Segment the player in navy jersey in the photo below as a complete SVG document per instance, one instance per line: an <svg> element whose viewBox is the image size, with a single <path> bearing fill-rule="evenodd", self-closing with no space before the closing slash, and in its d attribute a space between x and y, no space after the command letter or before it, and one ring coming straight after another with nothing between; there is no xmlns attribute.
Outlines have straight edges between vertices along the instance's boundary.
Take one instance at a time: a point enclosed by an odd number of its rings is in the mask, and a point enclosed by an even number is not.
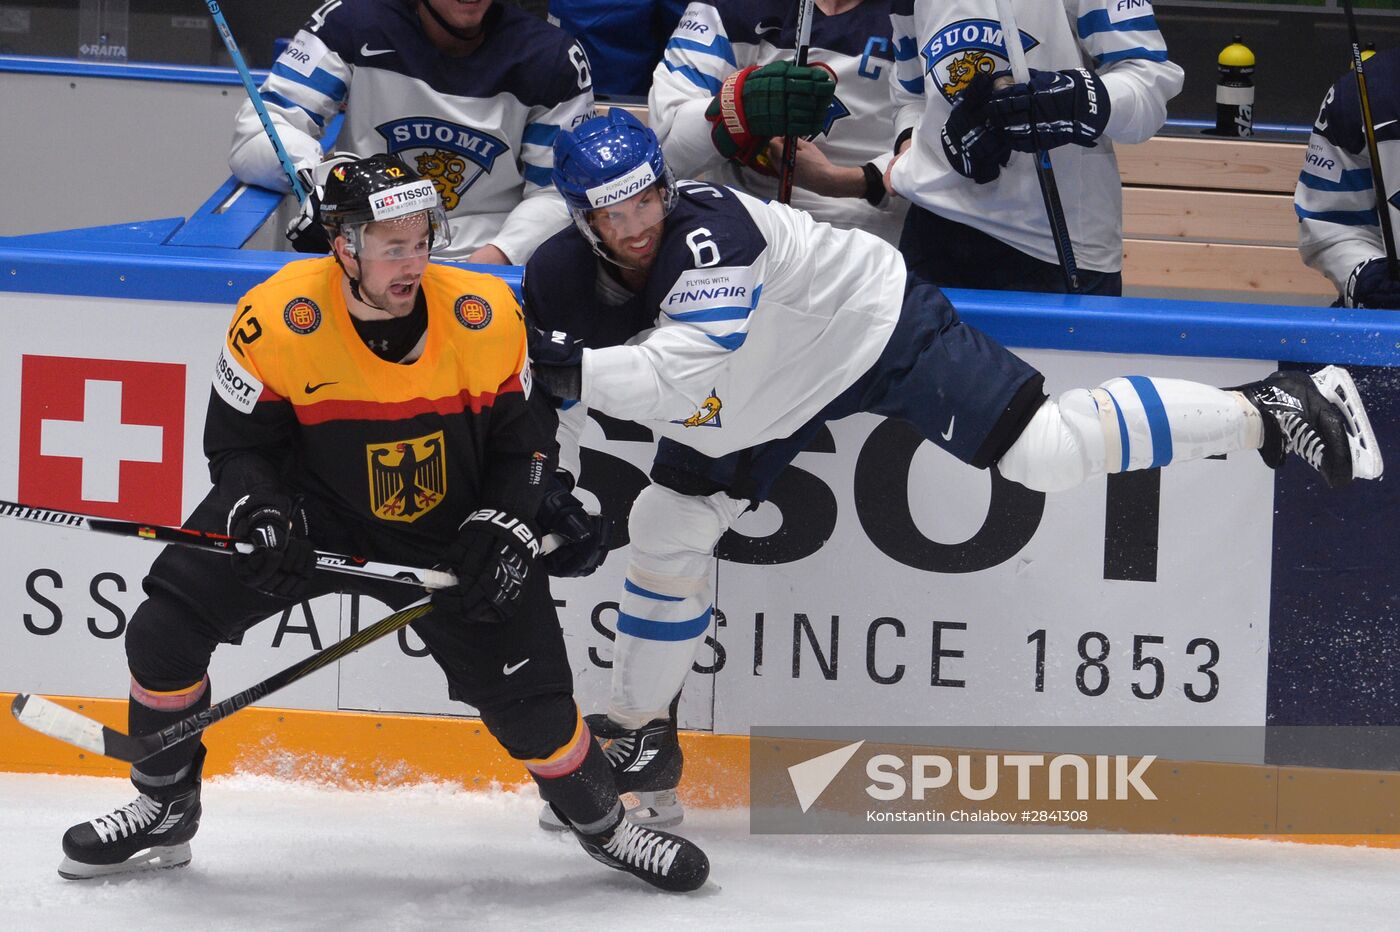
<svg viewBox="0 0 1400 932"><path fill-rule="evenodd" d="M770 117L764 104L768 74L790 67L797 41L796 4L791 0L692 0L674 30L653 73L649 105L651 120L673 170L684 176L713 179L767 200L776 197L782 135L798 136L798 154L791 204L837 226L861 228L894 242L898 239L908 202L888 196L881 176L890 161L894 134L889 82L894 66L889 0L815 0L807 63L829 74L835 86L818 90L810 126L791 114ZM789 84L786 95L807 93L802 87Z"/></svg>
<svg viewBox="0 0 1400 932"><path fill-rule="evenodd" d="M578 436L587 409L643 423L662 436L650 478L630 514L631 556L619 609L611 701L606 716L589 718L597 736L614 740L610 754L622 790L659 794L641 815L653 824L680 819L673 793L681 769L672 705L712 618L712 548L737 517L766 498L779 474L826 422L863 411L904 419L957 458L1044 492L1068 489L1096 476L1254 448L1275 469L1294 451L1334 486L1381 475L1382 463L1359 396L1345 370L1331 367L1314 376L1284 372L1233 390L1180 380L1131 376L1047 398L1042 374L961 319L937 287L908 274L899 251L874 235L820 223L801 211L716 185L674 180L652 132L619 108L556 140L554 180L573 213L574 226L545 241L527 266L524 284L527 317L538 332L531 354L537 379L562 401L560 467L576 471Z"/></svg>
<svg viewBox="0 0 1400 932"><path fill-rule="evenodd" d="M1388 270L1379 220L1371 165L1355 76L1348 73L1327 91L1313 130L1306 159L1295 192L1295 209L1300 221L1300 252L1306 264L1326 275L1338 288L1339 302L1350 307L1400 309L1400 283ZM1390 187L1383 209L1389 210L1393 229L1400 229L1400 49L1393 49L1370 56L1364 65L1383 178Z"/></svg>
<svg viewBox="0 0 1400 932"><path fill-rule="evenodd" d="M442 257L481 263L524 263L537 244L569 222L565 208L550 184L551 144L558 130L571 128L592 114L593 100L588 61L582 49L562 31L511 5L484 0L330 0L317 9L276 62L259 93L289 155L299 170L322 160L321 138L328 122L343 108L346 119L335 144L342 152L398 154L436 186L452 226L452 244ZM241 181L283 191L290 186L250 102L238 112L229 163Z"/></svg>

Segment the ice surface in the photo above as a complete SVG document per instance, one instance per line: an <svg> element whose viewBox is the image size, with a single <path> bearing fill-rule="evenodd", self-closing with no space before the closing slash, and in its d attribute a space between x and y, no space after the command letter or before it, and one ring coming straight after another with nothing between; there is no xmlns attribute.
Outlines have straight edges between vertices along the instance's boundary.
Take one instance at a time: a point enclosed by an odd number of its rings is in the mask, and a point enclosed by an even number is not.
<svg viewBox="0 0 1400 932"><path fill-rule="evenodd" d="M61 835L68 824L109 811L132 797L130 784L116 779L0 774L0 929L158 932L162 930L393 930L543 927L604 930L718 928L900 929L918 926L1007 929L1393 928L1400 903L1400 851L1219 839L1116 836L885 836L803 837L749 836L746 811L691 811L683 828L709 853L714 869L708 887L690 897L663 894L594 862L569 837L548 835L534 825L539 803L533 791L484 793L437 785L357 792L251 776L215 778L204 786L204 818L188 868L104 882L69 882L56 876Z"/></svg>

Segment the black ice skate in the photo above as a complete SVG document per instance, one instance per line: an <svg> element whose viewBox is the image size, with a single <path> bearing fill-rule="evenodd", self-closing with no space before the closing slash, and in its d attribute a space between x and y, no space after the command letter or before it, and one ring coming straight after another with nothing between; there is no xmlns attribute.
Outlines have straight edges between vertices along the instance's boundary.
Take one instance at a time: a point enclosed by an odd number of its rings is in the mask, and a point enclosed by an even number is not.
<svg viewBox="0 0 1400 932"><path fill-rule="evenodd" d="M133 801L111 813L71 827L61 840L65 857L58 869L60 876L74 881L128 873L184 867L191 859L190 841L198 829L201 812L200 795L200 775L204 754L203 748L191 766L191 775L176 786L143 792Z"/></svg>
<svg viewBox="0 0 1400 932"><path fill-rule="evenodd" d="M1265 437L1259 454L1270 468L1279 469L1289 452L1296 454L1321 474L1331 488L1342 487L1354 479L1378 479L1383 471L1382 458L1363 403L1347 370L1331 365L1310 376L1298 371L1276 372L1262 381L1239 387L1238 391L1260 411Z"/></svg>
<svg viewBox="0 0 1400 932"><path fill-rule="evenodd" d="M611 828L599 834L587 835L574 829L581 845L592 857L610 867L628 872L661 889L671 892L687 892L697 889L705 883L709 873L709 859L697 845L682 837L635 824L619 811L615 822Z"/></svg>
<svg viewBox="0 0 1400 932"><path fill-rule="evenodd" d="M684 809L676 794L683 767L683 753L679 743L675 718L656 719L637 729L628 729L601 713L587 716L586 721L590 730L603 749L612 769L619 793L633 793L639 804L627 810L627 818L635 824L656 828L672 827L683 822ZM560 832L567 827L555 814L550 806L544 805L539 819L541 827Z"/></svg>

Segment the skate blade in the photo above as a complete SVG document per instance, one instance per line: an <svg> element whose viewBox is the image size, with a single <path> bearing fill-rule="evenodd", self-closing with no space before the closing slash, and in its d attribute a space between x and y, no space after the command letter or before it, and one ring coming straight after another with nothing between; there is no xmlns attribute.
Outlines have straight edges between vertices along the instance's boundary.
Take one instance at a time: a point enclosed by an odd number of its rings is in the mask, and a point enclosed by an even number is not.
<svg viewBox="0 0 1400 932"><path fill-rule="evenodd" d="M177 868L187 866L191 859L191 846L187 844L150 848L120 863L105 865L87 864L65 857L58 869L59 876L69 880L86 880Z"/></svg>
<svg viewBox="0 0 1400 932"><path fill-rule="evenodd" d="M626 816L632 823L654 829L669 828L680 824L684 817L684 806L677 801L675 790L639 793L639 805L626 809ZM552 808L546 803L542 808L538 820L539 827L545 831L562 832L569 830L569 826L560 821Z"/></svg>
<svg viewBox="0 0 1400 932"><path fill-rule="evenodd" d="M1328 366L1311 376L1320 393L1340 409L1347 423L1354 479L1379 479L1383 472L1383 459L1360 394L1347 370L1336 366Z"/></svg>
<svg viewBox="0 0 1400 932"><path fill-rule="evenodd" d="M669 790L637 792L638 805L627 810L626 817L635 824L655 829L669 828L680 824L684 817L684 807L678 800L676 790Z"/></svg>

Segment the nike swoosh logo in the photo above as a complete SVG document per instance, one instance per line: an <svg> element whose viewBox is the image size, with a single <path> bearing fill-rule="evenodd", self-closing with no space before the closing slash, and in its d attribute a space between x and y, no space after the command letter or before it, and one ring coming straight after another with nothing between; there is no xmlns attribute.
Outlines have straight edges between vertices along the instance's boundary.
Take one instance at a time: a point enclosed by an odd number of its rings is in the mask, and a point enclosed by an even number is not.
<svg viewBox="0 0 1400 932"><path fill-rule="evenodd" d="M955 414L951 419L946 431L941 434L943 440L950 441L953 434L956 417Z"/></svg>
<svg viewBox="0 0 1400 932"><path fill-rule="evenodd" d="M518 671L522 667L529 662L529 658L527 658L515 664L508 664L503 667L503 674L509 676Z"/></svg>
<svg viewBox="0 0 1400 932"><path fill-rule="evenodd" d="M309 382L304 385L304 390L307 395L310 395L321 389L330 385L338 384L338 381L328 381L313 385Z"/></svg>
<svg viewBox="0 0 1400 932"><path fill-rule="evenodd" d="M1383 129L1391 126L1399 121L1393 119L1385 122L1379 123L1374 126L1374 130L1378 132Z"/></svg>
<svg viewBox="0 0 1400 932"><path fill-rule="evenodd" d="M392 53L394 49L371 50L367 43L362 45L360 53L363 57L370 57Z"/></svg>

